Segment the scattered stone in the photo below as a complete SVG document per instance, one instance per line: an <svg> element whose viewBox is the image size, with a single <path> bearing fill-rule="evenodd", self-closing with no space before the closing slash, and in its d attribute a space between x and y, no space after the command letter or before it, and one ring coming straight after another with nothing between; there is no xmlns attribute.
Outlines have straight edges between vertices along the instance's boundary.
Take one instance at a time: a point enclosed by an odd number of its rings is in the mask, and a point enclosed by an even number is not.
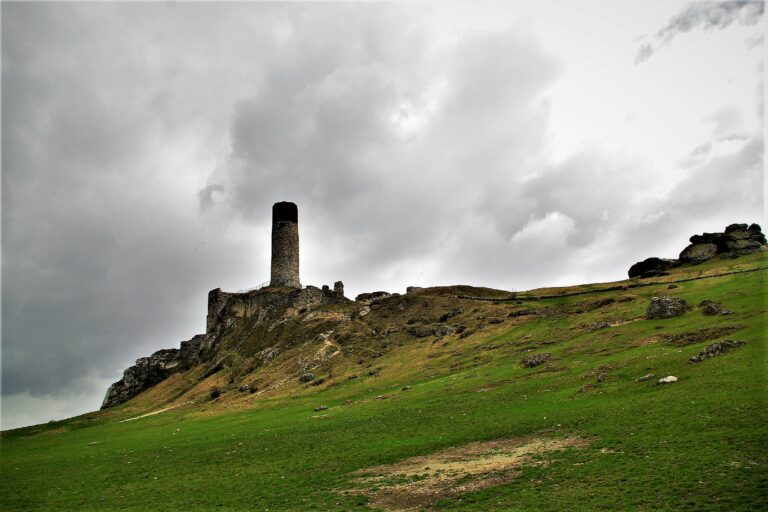
<svg viewBox="0 0 768 512"><path fill-rule="evenodd" d="M609 327L611 325L607 322L602 321L600 322L596 322L592 324L591 323L590 330L593 330L592 331L604 329Z"/></svg>
<svg viewBox="0 0 768 512"><path fill-rule="evenodd" d="M251 386L246 384L239 387L239 391L242 392L247 392L251 391Z"/></svg>
<svg viewBox="0 0 768 512"><path fill-rule="evenodd" d="M707 316L712 316L716 315L720 313L720 310L717 305L713 304L714 303L710 303L705 305L702 309L702 313Z"/></svg>
<svg viewBox="0 0 768 512"><path fill-rule="evenodd" d="M659 319L676 317L682 315L691 308L684 299L676 297L664 296L659 297L653 297L650 304L647 309L646 314L646 319Z"/></svg>
<svg viewBox="0 0 768 512"><path fill-rule="evenodd" d="M655 377L655 375L651 373L643 376L636 379L636 382L641 382L649 380Z"/></svg>
<svg viewBox="0 0 768 512"><path fill-rule="evenodd" d="M387 396L389 395L379 395L373 398L376 400L384 400L390 397Z"/></svg>
<svg viewBox="0 0 768 512"><path fill-rule="evenodd" d="M536 313L532 310L528 309L522 309L508 313L508 317L517 317L524 316L533 315Z"/></svg>
<svg viewBox="0 0 768 512"><path fill-rule="evenodd" d="M314 381L309 384L311 386L318 386L324 383L325 382L325 378L321 378Z"/></svg>
<svg viewBox="0 0 768 512"><path fill-rule="evenodd" d="M529 368L538 366L544 363L551 358L551 353L542 353L540 354L536 354L523 358L520 363L520 366L524 368Z"/></svg>
<svg viewBox="0 0 768 512"><path fill-rule="evenodd" d="M741 325L733 325L730 326L706 328L687 332L661 335L663 340L678 346L684 346L729 335L745 326Z"/></svg>
<svg viewBox="0 0 768 512"><path fill-rule="evenodd" d="M324 411L329 409L329 407L324 405L322 405L317 407L313 410L316 412Z"/></svg>
<svg viewBox="0 0 768 512"><path fill-rule="evenodd" d="M419 338L421 338L433 335L439 337L445 336L451 334L457 333L457 329L449 325L444 325L419 326L407 328L405 332L410 335Z"/></svg>
<svg viewBox="0 0 768 512"><path fill-rule="evenodd" d="M721 311L720 314L725 316L734 314L735 313L731 310L729 309L725 309Z"/></svg>
<svg viewBox="0 0 768 512"><path fill-rule="evenodd" d="M304 374L299 377L299 381L304 383L309 382L315 379L315 375L313 373L309 372Z"/></svg>
<svg viewBox="0 0 768 512"><path fill-rule="evenodd" d="M745 341L737 340L729 340L727 339L722 341L713 343L704 348L698 355L694 356L689 359L690 362L697 363L712 357L725 354L725 353L746 343Z"/></svg>
<svg viewBox="0 0 768 512"><path fill-rule="evenodd" d="M459 307L452 309L442 315L441 316L438 321L442 323L447 321L447 320L456 316L464 312L463 308Z"/></svg>
<svg viewBox="0 0 768 512"><path fill-rule="evenodd" d="M658 384L664 384L673 383L678 381L678 378L675 376L669 376L659 379Z"/></svg>

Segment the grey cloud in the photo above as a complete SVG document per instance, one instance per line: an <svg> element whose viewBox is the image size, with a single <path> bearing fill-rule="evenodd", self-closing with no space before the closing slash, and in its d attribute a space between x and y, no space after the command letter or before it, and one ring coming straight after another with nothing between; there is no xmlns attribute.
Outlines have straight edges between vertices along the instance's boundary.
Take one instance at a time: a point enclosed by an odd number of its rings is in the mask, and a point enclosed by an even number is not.
<svg viewBox="0 0 768 512"><path fill-rule="evenodd" d="M661 45L667 44L678 36L696 29L711 30L721 30L735 23L742 25L753 25L759 22L764 12L765 5L762 1L736 1L716 2L704 1L691 3L680 12L671 18L668 23L653 36L653 43L642 43L638 49L635 62L640 63L651 57Z"/></svg>
<svg viewBox="0 0 768 512"><path fill-rule="evenodd" d="M463 34L449 45L436 47L426 21L403 6L387 4L139 4L3 4L3 421L48 420L50 403L98 406L105 385L135 358L174 344L203 330L206 294L210 288L242 289L267 279L270 205L280 199L299 203L303 283L319 285L342 279L349 295L376 289L401 290L406 286L463 283L517 289L568 280L620 279L633 260L678 248L704 219L719 226L761 211L754 196L723 203L719 212L707 212L697 203L721 188L728 167L741 186L757 189L752 162L761 153L751 144L751 156L691 165L692 204L683 202L684 188L649 201L643 163L592 148L554 164L546 155L551 133L547 88L559 78L564 64L521 27L495 32ZM674 218L662 213L674 206Z"/></svg>

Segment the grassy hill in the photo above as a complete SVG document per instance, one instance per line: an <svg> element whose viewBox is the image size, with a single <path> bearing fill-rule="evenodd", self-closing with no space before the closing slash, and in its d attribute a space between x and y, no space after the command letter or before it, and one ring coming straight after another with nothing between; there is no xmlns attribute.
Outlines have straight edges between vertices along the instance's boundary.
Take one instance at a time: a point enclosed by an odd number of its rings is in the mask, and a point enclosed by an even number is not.
<svg viewBox="0 0 768 512"><path fill-rule="evenodd" d="M214 373L202 365L177 374L121 406L54 423L2 433L0 509L5 510L507 510L768 510L768 414L766 410L766 280L768 252L671 270L667 277L511 293L467 287L429 288L370 305L332 304L300 313L268 331L258 329L254 318L234 324L221 344L222 362ZM643 317L651 296L683 297L693 308L675 319L649 320ZM725 354L692 364L688 359L723 338L747 342ZM697 304L708 299L734 314L706 316ZM271 343L281 347L280 353L265 362L264 351ZM542 365L527 367L520 362L541 354ZM298 377L311 370L314 380L302 383ZM657 384L665 376L676 376L677 383Z"/></svg>

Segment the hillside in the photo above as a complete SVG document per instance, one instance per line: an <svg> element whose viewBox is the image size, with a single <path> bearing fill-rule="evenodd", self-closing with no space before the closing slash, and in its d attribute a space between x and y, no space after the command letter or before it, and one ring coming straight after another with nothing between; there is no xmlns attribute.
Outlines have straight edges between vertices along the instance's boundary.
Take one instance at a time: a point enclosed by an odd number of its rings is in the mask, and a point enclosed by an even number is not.
<svg viewBox="0 0 768 512"><path fill-rule="evenodd" d="M731 259L711 258L700 264L671 267L645 279L512 293L464 286L418 289L406 294L350 301L322 291L256 290L236 308L218 315L194 351L157 384L124 403L69 420L2 433L2 510L599 510L760 510L768 508L765 383L766 279L768 253L760 252ZM683 298L691 308L672 318L648 319L645 315L653 297ZM691 363L707 346L726 340L745 343L720 343L722 353ZM677 382L658 383L671 375Z"/></svg>

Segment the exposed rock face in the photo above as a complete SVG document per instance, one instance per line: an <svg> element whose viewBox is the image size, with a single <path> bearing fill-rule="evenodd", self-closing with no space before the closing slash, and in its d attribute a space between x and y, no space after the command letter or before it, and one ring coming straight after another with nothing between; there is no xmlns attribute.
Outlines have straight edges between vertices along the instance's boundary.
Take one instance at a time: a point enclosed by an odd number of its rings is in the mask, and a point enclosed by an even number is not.
<svg viewBox="0 0 768 512"><path fill-rule="evenodd" d="M691 308L684 299L675 297L663 296L659 297L653 297L650 304L647 309L646 314L646 319L657 319L670 318L682 315Z"/></svg>
<svg viewBox="0 0 768 512"><path fill-rule="evenodd" d="M679 260L650 257L643 261L636 263L630 267L628 274L630 278L641 277L653 277L658 275L662 272L680 265Z"/></svg>
<svg viewBox="0 0 768 512"><path fill-rule="evenodd" d="M368 304L372 304L388 298L394 295L384 291L375 291L377 292L363 293L358 295L354 301Z"/></svg>
<svg viewBox="0 0 768 512"><path fill-rule="evenodd" d="M182 363L180 349L164 349L156 352L149 357L138 358L135 365L125 370L122 379L112 384L108 389L101 408L105 408L120 404L139 394L144 390L160 382L169 376L176 367Z"/></svg>
<svg viewBox="0 0 768 512"><path fill-rule="evenodd" d="M334 283L334 286L333 291L340 296L344 297L344 286L342 281L338 281Z"/></svg>
<svg viewBox="0 0 768 512"><path fill-rule="evenodd" d="M184 370L200 364L207 365L206 376L219 370L225 357L218 353L218 344L223 335L240 318L256 317L265 325L276 325L314 306L329 302L347 302L344 297L330 290L324 291L311 285L303 289L274 289L266 288L243 293L226 293L217 288L209 292L206 334L201 334L182 342L179 349L166 349L156 352L151 356L138 359L135 365L125 370L123 378L110 386L103 402L102 409L123 403L162 381L175 372ZM279 348L269 347L257 354L257 363L262 364L279 354Z"/></svg>
<svg viewBox="0 0 768 512"><path fill-rule="evenodd" d="M679 257L680 261L691 263L701 263L717 255L718 251L717 245L712 243L698 243L696 244L692 244L682 251Z"/></svg>
<svg viewBox="0 0 768 512"><path fill-rule="evenodd" d="M721 233L705 233L701 235L695 235L690 238L690 244L680 254L678 260L652 257L632 265L628 272L629 278L645 278L666 275L666 271L682 264L698 264L708 260L718 255L722 258L734 258L742 254L749 254L766 249L766 238L758 224L731 224Z"/></svg>
<svg viewBox="0 0 768 512"><path fill-rule="evenodd" d="M766 238L758 224L730 224L723 233L705 233L701 235L695 235L690 238L691 244L682 251L679 258L684 263L700 263L720 254L748 254L762 250L766 243Z"/></svg>

